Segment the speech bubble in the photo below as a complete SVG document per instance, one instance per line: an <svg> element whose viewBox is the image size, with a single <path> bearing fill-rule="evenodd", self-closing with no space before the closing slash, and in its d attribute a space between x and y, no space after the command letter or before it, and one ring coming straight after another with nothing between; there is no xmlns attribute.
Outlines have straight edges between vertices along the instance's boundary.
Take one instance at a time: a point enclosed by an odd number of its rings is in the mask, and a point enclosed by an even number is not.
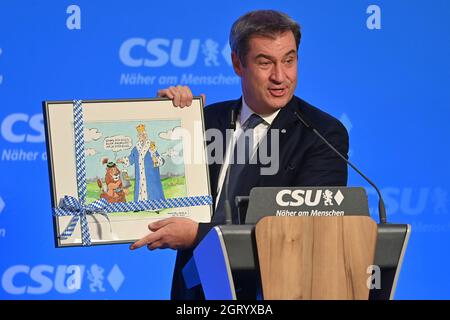
<svg viewBox="0 0 450 320"><path fill-rule="evenodd" d="M116 135L118 136L106 137L104 140L104 149L106 150L110 150L114 152L118 152L124 150L130 149L133 145L132 144L132 140L130 136Z"/></svg>

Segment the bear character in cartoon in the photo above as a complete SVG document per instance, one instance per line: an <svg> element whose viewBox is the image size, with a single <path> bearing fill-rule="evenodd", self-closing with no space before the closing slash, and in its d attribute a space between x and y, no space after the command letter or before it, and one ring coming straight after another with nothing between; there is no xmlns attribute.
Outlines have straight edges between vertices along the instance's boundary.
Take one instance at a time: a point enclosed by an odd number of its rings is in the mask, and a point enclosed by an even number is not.
<svg viewBox="0 0 450 320"><path fill-rule="evenodd" d="M109 203L126 202L126 195L128 192L128 188L123 188L123 183L121 177L121 172L117 166L114 162L109 162L107 158L102 160L102 164L106 165L105 182L106 186L106 190L102 190L100 197L106 199ZM102 189L102 183L99 178L97 181L98 186Z"/></svg>

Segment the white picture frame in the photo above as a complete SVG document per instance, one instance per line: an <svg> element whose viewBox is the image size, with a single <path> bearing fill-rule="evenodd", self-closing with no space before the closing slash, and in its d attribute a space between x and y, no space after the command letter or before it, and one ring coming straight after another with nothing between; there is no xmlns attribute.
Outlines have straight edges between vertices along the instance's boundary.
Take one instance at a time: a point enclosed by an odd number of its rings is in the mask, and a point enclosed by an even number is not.
<svg viewBox="0 0 450 320"><path fill-rule="evenodd" d="M82 100L87 193L85 205L102 198L110 202L131 202L161 198L168 199L188 197L210 196L209 174L207 162L203 115L203 102L201 97L194 97L192 105L184 108L174 107L171 100L162 98L146 99ZM59 207L64 196L78 197L75 150L73 101L44 101L43 105L48 159L53 208ZM88 226L92 245L123 243L131 243L149 234L148 223L171 217L185 217L200 222L210 222L212 213L212 205L198 205L194 206L169 208L153 211L116 212L108 214L109 221L101 214L87 214ZM61 240L61 234L72 220L71 216L52 217L54 222L55 243L56 247L77 246L82 245L81 226L77 224L71 236ZM140 179L140 174L147 177Z"/></svg>

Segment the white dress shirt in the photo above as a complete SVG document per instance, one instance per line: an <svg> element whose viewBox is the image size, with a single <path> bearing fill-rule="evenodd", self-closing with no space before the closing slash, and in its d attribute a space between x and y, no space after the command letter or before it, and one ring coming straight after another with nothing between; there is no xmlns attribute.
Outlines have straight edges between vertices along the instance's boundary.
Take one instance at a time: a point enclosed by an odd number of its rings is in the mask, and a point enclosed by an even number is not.
<svg viewBox="0 0 450 320"><path fill-rule="evenodd" d="M230 156L236 142L243 131L242 128L243 125L253 113L259 115L264 121L260 124L255 127L253 131L253 147L252 156L256 152L258 144L266 134L268 129L277 115L280 110L279 109L272 113L263 115L259 114L255 112L248 106L243 96L242 101L242 107L240 112L237 118L236 125L236 129L234 132L233 139L230 139L229 144L226 149L225 161L222 166L220 171L217 189L217 196L215 206L217 207L220 197L226 174L230 161Z"/></svg>

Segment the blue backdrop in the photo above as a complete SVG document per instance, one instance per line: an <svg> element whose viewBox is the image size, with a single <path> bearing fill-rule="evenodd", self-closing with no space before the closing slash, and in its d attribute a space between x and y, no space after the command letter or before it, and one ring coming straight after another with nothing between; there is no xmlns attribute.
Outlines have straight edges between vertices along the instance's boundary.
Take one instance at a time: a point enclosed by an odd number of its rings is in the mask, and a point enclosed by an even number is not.
<svg viewBox="0 0 450 320"><path fill-rule="evenodd" d="M450 172L448 163L450 128L448 121L450 114L450 2L446 0L348 1L327 0L313 1L189 1L112 1L23 1L0 2L0 169L5 174L0 189L0 299L167 299L169 295L175 251L167 250L130 252L127 245L54 249L49 183L46 159L41 101L53 100L154 97L158 89L179 83L191 86L194 93L206 93L208 103L240 97L240 84L230 65L227 41L230 25L241 15L249 10L270 8L285 11L301 23L303 34L300 50L298 95L340 119L350 132L351 146L350 158L381 187L387 206L389 221L412 224L412 234L396 295L396 299L450 298L450 276L448 272L450 236L449 206ZM77 273L82 275L81 288L72 290L66 287ZM350 173L350 185L368 185L357 176ZM373 191L368 187L371 208L376 208L377 199Z"/></svg>

